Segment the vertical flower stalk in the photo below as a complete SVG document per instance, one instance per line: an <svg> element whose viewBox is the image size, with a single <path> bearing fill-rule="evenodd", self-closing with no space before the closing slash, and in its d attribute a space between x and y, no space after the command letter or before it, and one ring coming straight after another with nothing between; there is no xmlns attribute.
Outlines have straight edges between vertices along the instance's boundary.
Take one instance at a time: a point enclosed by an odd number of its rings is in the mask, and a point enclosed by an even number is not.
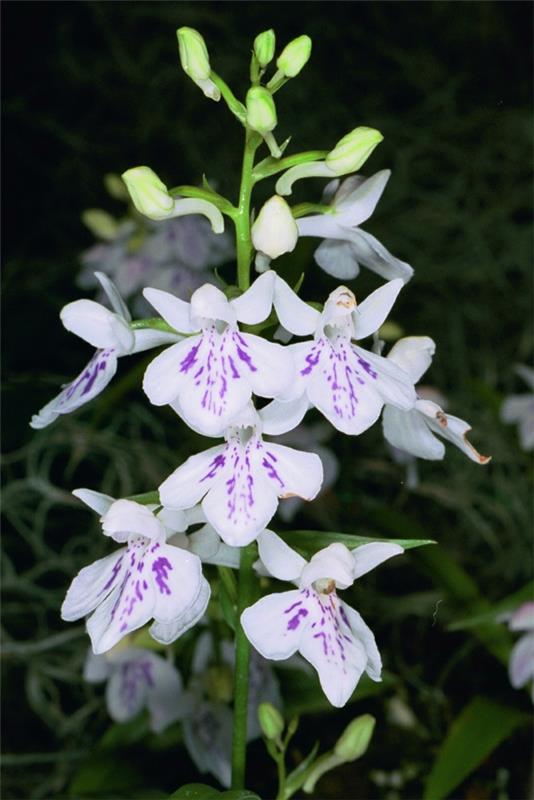
<svg viewBox="0 0 534 800"><path fill-rule="evenodd" d="M254 164L255 153L262 140L259 134L247 129L242 167L238 209L235 219L237 263L237 282L240 289L244 291L250 287L250 268L252 256L252 250L250 226L250 202L253 185L252 171Z"/></svg>

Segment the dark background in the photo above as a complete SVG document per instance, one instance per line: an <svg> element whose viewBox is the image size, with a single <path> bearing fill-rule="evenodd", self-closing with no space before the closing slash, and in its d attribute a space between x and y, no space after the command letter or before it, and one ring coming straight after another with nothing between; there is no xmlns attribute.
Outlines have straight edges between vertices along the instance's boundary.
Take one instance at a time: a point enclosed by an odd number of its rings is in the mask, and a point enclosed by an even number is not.
<svg viewBox="0 0 534 800"><path fill-rule="evenodd" d="M531 357L531 46L532 6L521 2L234 2L4 2L3 7L3 281L3 423L6 531L4 623L8 642L32 642L65 630L57 610L72 574L99 554L87 544L87 516L69 505L67 492L79 485L99 486L102 475L114 490L145 491L166 475L182 442L169 415L141 411L142 392L129 386L94 408L36 434L27 421L87 359L87 345L63 331L57 315L62 305L80 295L75 285L79 253L93 241L79 218L85 207L121 210L104 192L102 175L147 163L171 186L215 177L221 191L235 197L242 135L224 105L207 101L179 67L175 29L183 24L198 28L206 39L213 67L241 97L246 89L250 46L256 33L274 26L279 45L304 32L313 38L313 55L302 74L277 95L279 141L291 134L293 151L330 147L347 131L359 124L380 128L385 137L366 170L392 168L393 176L376 213L365 227L416 271L396 306L394 318L409 334L431 334L439 349L429 379L451 399L450 410L474 424L473 443L494 458L489 468L478 468L450 447L445 463L424 464L421 488L412 496L403 489L400 468L391 465L376 429L357 442L336 436L334 447L346 466L323 518L349 531L354 519L376 535L430 535L476 582L482 596L493 603L519 589L531 574L529 459L518 449L516 432L499 424L498 409L505 394L524 391L512 368ZM527 696L509 689L505 669L466 634L447 632L447 622L467 615L432 571L414 555L412 564L369 582L370 600L362 594L359 607L368 613L390 670L400 676L402 692L428 734L420 740L382 730L354 789L350 770L323 790L333 797L386 797L366 778L367 768L396 769L400 763L414 763L424 777L451 720L473 694L479 691L528 711ZM106 727L105 714L77 680L86 642L81 638L42 657L29 647L8 658L4 682L4 749L7 754L3 798L64 797L74 770ZM498 769L508 770L509 798L525 798L528 773L528 736L519 733L459 791L458 797L493 797ZM169 790L194 774L182 750L171 758L153 755L159 779L149 784L150 758L137 755L146 784ZM333 288L332 280L311 266L309 240L299 245L296 260L308 269L304 294L317 301ZM331 742L352 713L311 718L310 742L317 731ZM268 767L258 745L254 751L252 788L268 792L258 775ZM358 279L357 290L362 296L377 283L367 274ZM442 598L442 624L430 627L436 597ZM418 777L398 797L420 797ZM321 183L308 183L308 199L318 199ZM369 709L380 718L381 702ZM132 796L125 787L112 796Z"/></svg>

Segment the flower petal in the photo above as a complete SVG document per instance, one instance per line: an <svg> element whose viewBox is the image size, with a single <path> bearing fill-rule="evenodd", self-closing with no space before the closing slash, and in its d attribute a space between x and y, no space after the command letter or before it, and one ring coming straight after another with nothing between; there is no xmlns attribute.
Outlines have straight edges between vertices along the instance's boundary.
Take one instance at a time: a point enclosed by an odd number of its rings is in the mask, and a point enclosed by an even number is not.
<svg viewBox="0 0 534 800"><path fill-rule="evenodd" d="M218 288L210 284L206 283L194 292L191 298L191 321L192 325L198 325L204 328L209 322L222 321L233 327L236 327L237 323L236 313L223 292Z"/></svg>
<svg viewBox="0 0 534 800"><path fill-rule="evenodd" d="M352 244L341 239L328 238L324 240L314 252L314 258L317 264L328 274L340 280L352 280L359 274L360 270L356 255L357 251Z"/></svg>
<svg viewBox="0 0 534 800"><path fill-rule="evenodd" d="M377 648L374 635L361 616L358 612L344 602L340 600L340 610L341 616L345 623L348 624L353 634L362 644L366 652L367 662L365 669L366 672L372 680L377 682L381 681L382 662L380 654Z"/></svg>
<svg viewBox="0 0 534 800"><path fill-rule="evenodd" d="M372 376L373 371L377 376L376 387L384 402L406 410L413 408L417 398L414 385L409 375L397 366L387 359L353 344L352 349L358 359L359 366L368 374Z"/></svg>
<svg viewBox="0 0 534 800"><path fill-rule="evenodd" d="M63 307L60 313L61 321L66 329L98 348L117 348L119 354L127 353L131 351L134 341L134 335L128 324L124 319L98 303L84 298L70 303Z"/></svg>
<svg viewBox="0 0 534 800"><path fill-rule="evenodd" d="M263 426L263 432L268 435L281 435L293 430L300 424L310 406L309 400L304 392L300 397L292 401L286 402L282 402L274 400L263 408L258 412Z"/></svg>
<svg viewBox="0 0 534 800"><path fill-rule="evenodd" d="M316 329L320 321L321 316L319 312L300 299L284 280L277 276L274 292L274 306L279 320L285 329L297 335L302 336L313 333Z"/></svg>
<svg viewBox="0 0 534 800"><path fill-rule="evenodd" d="M386 405L382 420L384 437L392 446L417 457L428 460L440 460L444 458L445 450L444 444L434 436L427 423L426 417L417 410L405 411Z"/></svg>
<svg viewBox="0 0 534 800"><path fill-rule="evenodd" d="M334 580L337 588L346 589L354 583L354 561L351 553L346 546L340 543L333 543L319 551L313 556L302 572L300 583L304 586L308 587L318 580Z"/></svg>
<svg viewBox="0 0 534 800"><path fill-rule="evenodd" d="M528 417L532 412L534 401L531 395L524 394L522 395L513 395L506 398L501 407L500 414L501 420L505 423L519 423L524 417Z"/></svg>
<svg viewBox="0 0 534 800"><path fill-rule="evenodd" d="M269 315L271 311L273 301L274 285L277 274L272 270L265 272L253 282L249 289L245 291L242 295L230 301L238 320L247 324L256 324L264 321Z"/></svg>
<svg viewBox="0 0 534 800"><path fill-rule="evenodd" d="M359 228L346 229L346 239L354 245L357 261L370 269L387 280L399 278L406 284L413 275L413 268L408 264L394 257L376 238Z"/></svg>
<svg viewBox="0 0 534 800"><path fill-rule="evenodd" d="M351 551L354 563L354 579L358 578L372 570L379 565L390 558L404 553L404 549L399 545L393 543L379 542L374 542L356 547Z"/></svg>
<svg viewBox="0 0 534 800"><path fill-rule="evenodd" d="M125 562L126 548L121 548L120 550L95 562L88 566L83 568L73 580L69 588L61 609L61 619L68 621L73 621L85 616L95 609L109 594L119 586L125 571Z"/></svg>
<svg viewBox="0 0 534 800"><path fill-rule="evenodd" d="M153 609L153 616L157 622L168 623L174 621L194 607L201 593L202 587L202 567L199 557L181 548L166 544L157 543L150 547L150 557L147 561L147 566L154 584L155 603Z"/></svg>
<svg viewBox="0 0 534 800"><path fill-rule="evenodd" d="M152 672L153 668L152 661L145 657L141 656L121 660L116 666L107 684L106 691L106 701L108 712L114 721L121 723L134 718L141 710L145 706L149 687L154 681Z"/></svg>
<svg viewBox="0 0 534 800"><path fill-rule="evenodd" d="M451 442L469 457L474 463L485 464L491 460L491 457L481 455L470 443L465 436L471 429L470 425L463 420L454 416L444 413L442 409L436 404L430 401L422 400L416 401L416 409L425 415L426 422L431 430Z"/></svg>
<svg viewBox="0 0 534 800"><path fill-rule="evenodd" d="M150 363L145 372L143 382L143 388L151 403L159 406L173 402L186 383L191 370L198 371L194 368L197 363L197 353L203 341L202 335L189 337L173 345L162 352Z"/></svg>
<svg viewBox="0 0 534 800"><path fill-rule="evenodd" d="M261 397L271 398L284 393L289 388L293 381L295 372L293 361L288 355L286 348L282 346L255 335L244 333L239 333L238 340L241 346L239 349L248 357L246 363L256 367L248 376L254 394Z"/></svg>
<svg viewBox="0 0 534 800"><path fill-rule="evenodd" d="M126 542L133 533L154 541L165 541L165 530L162 524L154 515L148 507L127 499L115 500L102 518L102 527L103 533L118 542Z"/></svg>
<svg viewBox="0 0 534 800"><path fill-rule="evenodd" d="M199 502L209 489L213 483L221 474L227 459L225 445L219 445L202 452L191 456L166 479L159 487L160 500L163 505L173 509L186 509L191 508Z"/></svg>
<svg viewBox="0 0 534 800"><path fill-rule="evenodd" d="M534 677L534 634L526 634L519 639L517 643L513 647L509 663L509 675L511 684L515 688L520 688Z"/></svg>
<svg viewBox="0 0 534 800"><path fill-rule="evenodd" d="M218 535L208 523L201 529L188 536L188 542L189 550L200 558L203 563L212 564L234 568L239 568L240 558L240 552L238 548L231 547L223 543Z"/></svg>
<svg viewBox="0 0 534 800"><path fill-rule="evenodd" d="M107 297L114 311L128 323L131 321L131 315L122 297L114 283L107 275L99 271L95 271L94 275L95 275Z"/></svg>
<svg viewBox="0 0 534 800"><path fill-rule="evenodd" d="M264 442L262 465L276 492L280 498L297 496L309 501L314 499L321 488L323 477L323 469L321 460L317 454L299 451L288 447L270 442Z"/></svg>
<svg viewBox="0 0 534 800"><path fill-rule="evenodd" d="M30 426L35 429L41 429L49 425L62 414L70 413L91 400L105 388L114 376L117 368L117 352L112 348L97 351L84 369L70 384L66 385L62 392L46 405L31 419Z"/></svg>
<svg viewBox="0 0 534 800"><path fill-rule="evenodd" d="M522 604L512 615L509 624L510 630L519 631L534 629L534 601L529 601Z"/></svg>
<svg viewBox="0 0 534 800"><path fill-rule="evenodd" d="M99 492L84 488L80 488L72 491L72 494L90 508L101 516L106 513L109 508L115 500L115 498Z"/></svg>
<svg viewBox="0 0 534 800"><path fill-rule="evenodd" d="M360 176L354 176L356 180L351 191L351 178L345 179L337 191L334 201L337 218L341 224L352 227L358 226L369 218L373 213L391 175L391 170L381 170L371 177L362 181Z"/></svg>
<svg viewBox="0 0 534 800"><path fill-rule="evenodd" d="M303 634L309 623L309 614L306 593L298 590L267 595L245 610L241 616L241 623L246 636L257 651L267 659L276 660L284 660L296 653L300 646Z"/></svg>
<svg viewBox="0 0 534 800"><path fill-rule="evenodd" d="M396 342L389 352L387 358L394 362L410 376L414 383L417 383L432 363L432 359L435 352L436 346L434 342L430 337L423 336L405 337Z"/></svg>
<svg viewBox="0 0 534 800"><path fill-rule="evenodd" d="M95 655L90 647L88 649L83 670L83 679L90 683L99 683L107 680L112 670L112 666L108 660L104 655Z"/></svg>
<svg viewBox="0 0 534 800"><path fill-rule="evenodd" d="M146 299L158 312L166 322L178 332L187 333L192 333L200 329L191 325L190 316L190 304L182 300L170 293L156 288L145 288L142 293Z"/></svg>
<svg viewBox="0 0 534 800"><path fill-rule="evenodd" d="M184 718L184 705L182 680L180 674L173 663L155 654L151 654L151 659L153 666L153 685L149 685L147 696L147 705L150 716L150 729L156 733L160 733L176 720Z"/></svg>
<svg viewBox="0 0 534 800"><path fill-rule="evenodd" d="M201 580L199 593L192 605L188 608L178 617L169 622L165 622L157 620L152 624L149 630L150 635L157 641L164 644L170 644L192 627L203 617L209 602L211 590L208 582L203 577Z"/></svg>
<svg viewBox="0 0 534 800"><path fill-rule="evenodd" d="M297 581L306 565L305 559L297 553L278 536L273 532L269 530L265 530L258 535L258 545L260 558L263 564L271 575L281 580L292 581Z"/></svg>
<svg viewBox="0 0 534 800"><path fill-rule="evenodd" d="M345 231L345 227L341 224L337 215L331 211L326 213L302 217L296 220L299 236L303 236L318 237L326 239L338 239L343 240L346 238Z"/></svg>
<svg viewBox="0 0 534 800"><path fill-rule="evenodd" d="M352 312L352 317L354 324L354 339L360 339L365 338L378 330L387 317L398 295L404 284L400 279L390 281L373 292Z"/></svg>
<svg viewBox="0 0 534 800"><path fill-rule="evenodd" d="M134 345L132 350L132 354L141 352L167 344L171 345L183 339L179 334L148 328L143 329L136 329L133 331L134 335Z"/></svg>
<svg viewBox="0 0 534 800"><path fill-rule="evenodd" d="M194 701L195 713L184 720L183 728L185 745L193 761L200 772L210 772L225 788L229 788L231 783L231 748L233 724L233 715L231 710L228 706L221 703L208 703L195 696Z"/></svg>

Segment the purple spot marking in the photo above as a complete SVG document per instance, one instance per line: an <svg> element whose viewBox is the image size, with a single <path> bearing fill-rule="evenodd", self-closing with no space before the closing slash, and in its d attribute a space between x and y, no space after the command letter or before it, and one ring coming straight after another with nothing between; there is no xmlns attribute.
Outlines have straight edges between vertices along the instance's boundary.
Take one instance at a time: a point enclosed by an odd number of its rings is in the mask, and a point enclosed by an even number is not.
<svg viewBox="0 0 534 800"><path fill-rule="evenodd" d="M155 579L161 594L171 595L171 590L166 582L168 577L168 573L174 569L166 557L160 557L155 560L152 566L152 570L155 574Z"/></svg>
<svg viewBox="0 0 534 800"><path fill-rule="evenodd" d="M310 374L313 369L319 362L321 354L322 347L317 345L312 348L309 354L305 358L305 362L306 360L308 366L301 370L301 375L305 375Z"/></svg>
<svg viewBox="0 0 534 800"><path fill-rule="evenodd" d="M370 363L362 358L358 354L358 362L365 372L371 376L374 380L378 377L376 371L372 368Z"/></svg>
<svg viewBox="0 0 534 800"><path fill-rule="evenodd" d="M304 618L308 615L308 611L302 607L288 622L287 626L287 630L295 630L300 625L301 617Z"/></svg>
<svg viewBox="0 0 534 800"><path fill-rule="evenodd" d="M197 361L197 353L203 341L203 336L198 343L194 345L181 362L180 367L180 372L187 373L194 365Z"/></svg>
<svg viewBox="0 0 534 800"><path fill-rule="evenodd" d="M220 453L212 461L209 466L210 468L208 472L201 478L199 482L202 482L207 479L215 477L218 470L224 466L226 461L224 453Z"/></svg>
<svg viewBox="0 0 534 800"><path fill-rule="evenodd" d="M327 645L326 634L323 632L319 632L321 633L314 634L313 638L322 638L323 652L325 656L328 655L328 649Z"/></svg>
<svg viewBox="0 0 534 800"><path fill-rule="evenodd" d="M286 614L290 612L295 608L302 604L302 601L298 601L294 603L290 606L290 607L284 610L285 615Z"/></svg>
<svg viewBox="0 0 534 800"><path fill-rule="evenodd" d="M257 368L252 362L250 355L237 345L236 350L239 357L249 368L251 372L256 372Z"/></svg>
<svg viewBox="0 0 534 800"><path fill-rule="evenodd" d="M110 588L115 580L122 564L123 556L121 555L114 565L113 568L112 573L109 579L105 585L100 591L97 596L99 596Z"/></svg>

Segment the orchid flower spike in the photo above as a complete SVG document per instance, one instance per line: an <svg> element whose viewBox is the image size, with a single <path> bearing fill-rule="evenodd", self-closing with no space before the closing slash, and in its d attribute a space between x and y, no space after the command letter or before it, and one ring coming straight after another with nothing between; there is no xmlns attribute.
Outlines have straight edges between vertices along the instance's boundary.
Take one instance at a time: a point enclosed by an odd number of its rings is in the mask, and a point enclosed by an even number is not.
<svg viewBox="0 0 534 800"><path fill-rule="evenodd" d="M117 359L122 356L136 353L165 344L177 342L182 337L177 334L149 329L140 329L132 330L130 326L131 316L115 285L106 275L100 272L94 272L108 298L113 311L94 301L83 299L72 302L63 307L60 317L64 327L97 348L89 363L75 379L64 387L60 394L47 404L31 419L30 426L35 429L45 428L62 414L70 413L94 398L109 384L117 369Z"/></svg>
<svg viewBox="0 0 534 800"><path fill-rule="evenodd" d="M357 612L338 598L336 589L346 589L359 577L391 557L403 553L403 548L396 544L377 542L361 546L351 551L340 543L332 544L316 553L308 563L272 531L264 531L257 537L261 562L271 576L297 584L299 589L267 595L243 612L241 622L247 637L258 652L266 658L274 660L285 660L298 651L317 670L322 689L332 706L341 707L348 702L364 670L373 681L381 681L381 660L373 634Z"/></svg>
<svg viewBox="0 0 534 800"><path fill-rule="evenodd" d="M377 420L385 402L408 411L412 408L416 399L413 382L409 375L394 363L354 344L352 340L365 338L375 332L382 325L403 285L400 279L391 281L376 290L358 306L353 292L342 285L332 292L326 302L322 314L304 303L283 280L277 277L274 299L274 304L281 324L292 333L302 336L315 332L314 339L291 345L286 348L293 356L296 364L296 377L290 389L262 410L264 424L269 423L271 433L282 434L295 427L303 418L310 405L314 406L341 432L353 435L361 434Z"/></svg>
<svg viewBox="0 0 534 800"><path fill-rule="evenodd" d="M106 652L119 642L123 637L154 619L148 632L158 641L168 645L196 623L205 612L210 596L210 587L202 575L201 558L185 549L165 543L168 530L161 519L148 507L126 499L115 500L88 490L78 490L75 494L93 508L98 508L103 515L101 521L104 534L127 546L82 569L72 582L61 608L62 620L71 621L88 616L86 625L95 655ZM175 529L179 529L181 517L174 515Z"/></svg>
<svg viewBox="0 0 534 800"><path fill-rule="evenodd" d="M519 395L512 395L506 398L502 404L500 413L501 419L504 423L510 424L514 423L518 425L519 440L521 448L525 451L530 451L534 449L534 369L525 365L518 365L515 370L525 382L529 388L530 392Z"/></svg>
<svg viewBox="0 0 534 800"><path fill-rule="evenodd" d="M325 188L325 195L331 198L331 209L330 213L307 216L297 220L297 225L300 236L320 237L324 239L314 254L315 261L325 272L341 280L351 280L359 274L361 264L387 280L399 278L406 284L413 275L413 268L408 264L396 258L374 237L361 229L359 225L367 220L373 213L391 174L390 170L383 170L367 179L362 176L351 176L340 184L338 179L333 181Z"/></svg>
<svg viewBox="0 0 534 800"><path fill-rule="evenodd" d="M219 234L224 231L224 219L218 208L211 202L196 198L182 198L171 195L166 186L152 169L146 166L139 166L126 170L122 176L137 211L148 218L158 221L193 214L201 214L207 217L211 224L213 232Z"/></svg>
<svg viewBox="0 0 534 800"><path fill-rule="evenodd" d="M172 662L149 650L137 647L124 647L121 643L106 654L95 655L89 648L84 667L84 680L90 683L106 682L106 703L109 715L115 722L123 723L135 718L144 707L148 711L150 729L155 733L161 733L174 722L183 718L184 712L183 687L180 674Z"/></svg>
<svg viewBox="0 0 534 800"><path fill-rule="evenodd" d="M446 452L444 444L436 438L436 434L451 442L476 463L487 464L491 459L478 453L465 436L471 429L468 423L454 416L445 413L441 406L431 400L418 397L412 409L406 410L386 403L383 416L383 429L386 440L395 447L417 457L429 460L442 460ZM387 359L403 369L416 384L430 366L435 350L435 343L428 337L405 337L397 342L388 354Z"/></svg>
<svg viewBox="0 0 534 800"><path fill-rule="evenodd" d="M283 347L258 336L240 331L237 323L255 324L265 320L271 311L275 273L270 270L258 278L246 292L236 299L230 300L216 287L206 284L193 293L189 304L166 292L155 289L145 289L144 296L173 328L192 335L161 353L146 369L143 387L150 401L156 405L169 404L194 430L209 436L221 436L234 417L246 408L253 393L258 396L272 398L287 390L294 377L294 366Z"/></svg>
<svg viewBox="0 0 534 800"><path fill-rule="evenodd" d="M314 453L301 452L285 446L263 441L262 432L269 433L270 427L262 422L262 416L251 405L235 418L225 433L226 443L190 457L167 478L159 488L161 501L167 509L185 510L202 501L202 509L208 521L225 543L233 547L245 546L255 539L275 514L280 498L296 496L311 501L320 490L323 477L323 470L320 458Z"/></svg>
<svg viewBox="0 0 534 800"><path fill-rule="evenodd" d="M325 161L311 161L291 167L279 178L276 184L276 193L286 196L292 194L292 186L297 180L310 177L320 177L335 178L356 171L364 164L378 144L383 140L383 136L378 130L362 126L356 128L344 136L326 156Z"/></svg>

